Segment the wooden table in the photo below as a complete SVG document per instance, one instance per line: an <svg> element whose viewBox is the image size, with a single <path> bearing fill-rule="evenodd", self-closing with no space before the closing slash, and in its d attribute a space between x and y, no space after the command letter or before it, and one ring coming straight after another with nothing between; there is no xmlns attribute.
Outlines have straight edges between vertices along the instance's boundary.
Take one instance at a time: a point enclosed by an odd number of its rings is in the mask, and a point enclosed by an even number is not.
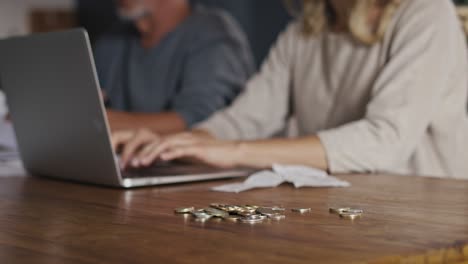
<svg viewBox="0 0 468 264"><path fill-rule="evenodd" d="M209 191L209 187L231 181L211 182L127 190L113 189L35 178L16 178L0 179L0 263L239 263L463 263L468 260L468 181L444 180L414 177L372 175L364 176L357 175L340 177L352 183L353 187L342 189L295 189L287 184L275 189L256 190L239 194L218 193ZM174 207L187 206L205 207L214 202L240 204L279 205L287 208L300 207L311 207L314 212L304 215L288 212L285 220L253 225L218 221L200 223L173 213ZM351 206L365 209L364 218L354 221L344 220L328 212L329 206Z"/></svg>

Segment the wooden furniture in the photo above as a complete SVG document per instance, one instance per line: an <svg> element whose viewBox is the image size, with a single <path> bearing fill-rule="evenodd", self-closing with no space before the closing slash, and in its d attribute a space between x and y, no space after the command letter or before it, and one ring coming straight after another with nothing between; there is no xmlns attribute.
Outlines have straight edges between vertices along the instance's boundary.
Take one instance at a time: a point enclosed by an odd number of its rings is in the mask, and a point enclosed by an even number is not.
<svg viewBox="0 0 468 264"><path fill-rule="evenodd" d="M30 10L29 15L29 26L31 33L38 33L54 31L64 30L72 28L78 25L75 12L74 10L62 9L43 9L34 9Z"/></svg>
<svg viewBox="0 0 468 264"><path fill-rule="evenodd" d="M209 191L209 187L229 182L223 181L167 186L129 190L113 189L35 178L12 178L0 179L0 263L281 263L468 263L468 181L445 180L415 177L372 175L362 176L357 175L339 177L352 183L352 187L343 189L295 189L287 184L275 189L256 190L238 194L221 193ZM312 213L304 215L288 212L285 220L253 225L218 221L199 223L173 212L174 208L184 206L204 207L214 202L240 204L279 205L287 208L300 207L312 207ZM365 213L362 219L354 221L344 220L328 212L329 206L351 206L364 209Z"/></svg>

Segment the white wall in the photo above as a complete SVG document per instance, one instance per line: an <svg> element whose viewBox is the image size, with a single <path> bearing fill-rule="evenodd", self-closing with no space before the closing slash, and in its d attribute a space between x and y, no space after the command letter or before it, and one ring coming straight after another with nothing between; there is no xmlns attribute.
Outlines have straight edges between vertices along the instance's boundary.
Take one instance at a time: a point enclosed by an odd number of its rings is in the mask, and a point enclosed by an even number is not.
<svg viewBox="0 0 468 264"><path fill-rule="evenodd" d="M21 35L26 34L29 32L27 16L30 9L33 8L57 8L72 9L74 6L74 0L0 0L0 38L16 35Z"/></svg>

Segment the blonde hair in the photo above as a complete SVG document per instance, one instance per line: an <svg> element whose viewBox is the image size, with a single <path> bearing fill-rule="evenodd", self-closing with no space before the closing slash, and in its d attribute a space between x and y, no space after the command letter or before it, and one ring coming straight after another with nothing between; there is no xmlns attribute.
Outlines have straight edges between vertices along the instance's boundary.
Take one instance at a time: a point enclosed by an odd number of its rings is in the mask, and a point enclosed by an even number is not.
<svg viewBox="0 0 468 264"><path fill-rule="evenodd" d="M347 29L355 39L365 44L371 45L378 42L382 39L395 12L400 4L401 0L350 0L350 8L347 19L348 20ZM300 13L297 12L297 1L293 0L286 0L287 6L294 16L299 16L302 21L304 34L309 35L313 35L318 34L334 25L335 21L335 14L332 6L328 0L302 0L302 5ZM381 12L377 23L370 23L370 11L375 8L379 8Z"/></svg>

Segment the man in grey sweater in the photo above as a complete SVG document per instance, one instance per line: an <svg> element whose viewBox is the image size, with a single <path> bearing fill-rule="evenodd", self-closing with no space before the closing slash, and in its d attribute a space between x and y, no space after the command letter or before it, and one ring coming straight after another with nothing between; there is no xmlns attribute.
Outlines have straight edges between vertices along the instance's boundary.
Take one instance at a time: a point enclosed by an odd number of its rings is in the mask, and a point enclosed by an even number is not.
<svg viewBox="0 0 468 264"><path fill-rule="evenodd" d="M126 23L122 23L97 42L95 49L95 56L98 73L108 107L108 116L112 130L132 129L145 127L162 134L182 131L207 118L214 112L228 105L241 91L254 69L254 65L248 41L236 22L227 14L219 10L211 10L198 6L192 8L188 0L118 0L119 14Z"/></svg>

